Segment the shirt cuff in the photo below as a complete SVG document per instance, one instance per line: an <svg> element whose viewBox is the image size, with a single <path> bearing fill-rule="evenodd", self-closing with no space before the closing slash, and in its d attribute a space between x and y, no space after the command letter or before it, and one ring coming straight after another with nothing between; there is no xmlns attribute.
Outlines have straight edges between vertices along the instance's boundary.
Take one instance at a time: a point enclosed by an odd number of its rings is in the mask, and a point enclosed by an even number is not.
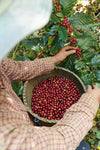
<svg viewBox="0 0 100 150"><path fill-rule="evenodd" d="M86 93L82 95L79 101L79 103L83 105L84 107L88 107L95 118L95 116L99 107L99 104L95 97L96 96L94 96L90 94Z"/></svg>
<svg viewBox="0 0 100 150"><path fill-rule="evenodd" d="M41 62L42 60L42 65L45 69L46 74L47 73L51 72L54 68L54 63L52 59L52 57L48 57L46 58L40 59Z"/></svg>

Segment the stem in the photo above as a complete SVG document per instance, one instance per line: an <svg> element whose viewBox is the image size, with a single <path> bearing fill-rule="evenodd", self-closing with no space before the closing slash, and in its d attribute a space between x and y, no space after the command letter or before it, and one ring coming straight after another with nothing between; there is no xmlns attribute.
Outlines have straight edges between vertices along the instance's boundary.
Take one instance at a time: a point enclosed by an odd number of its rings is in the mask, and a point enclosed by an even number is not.
<svg viewBox="0 0 100 150"><path fill-rule="evenodd" d="M12 59L14 59L16 53L19 45L17 44L15 48L15 51L13 53Z"/></svg>

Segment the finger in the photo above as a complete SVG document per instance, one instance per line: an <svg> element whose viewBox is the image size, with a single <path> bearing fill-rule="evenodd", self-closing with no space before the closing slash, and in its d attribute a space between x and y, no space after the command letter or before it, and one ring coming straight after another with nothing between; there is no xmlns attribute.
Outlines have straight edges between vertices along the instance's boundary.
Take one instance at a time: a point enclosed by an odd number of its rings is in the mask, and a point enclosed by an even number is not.
<svg viewBox="0 0 100 150"><path fill-rule="evenodd" d="M92 89L92 88L89 84L87 87L87 92L91 91Z"/></svg>
<svg viewBox="0 0 100 150"><path fill-rule="evenodd" d="M95 85L93 85L94 90L95 89L97 89L99 88Z"/></svg>
<svg viewBox="0 0 100 150"><path fill-rule="evenodd" d="M62 51L73 50L77 49L74 47L68 46L66 46L62 48Z"/></svg>
<svg viewBox="0 0 100 150"><path fill-rule="evenodd" d="M72 54L76 53L76 50L71 50L66 52L66 56L68 56Z"/></svg>

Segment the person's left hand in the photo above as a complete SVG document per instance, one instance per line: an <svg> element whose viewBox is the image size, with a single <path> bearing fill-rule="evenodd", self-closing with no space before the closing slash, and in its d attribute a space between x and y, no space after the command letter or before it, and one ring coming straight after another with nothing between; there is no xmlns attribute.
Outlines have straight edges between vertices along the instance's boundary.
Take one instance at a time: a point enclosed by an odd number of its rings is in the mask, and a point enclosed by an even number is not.
<svg viewBox="0 0 100 150"><path fill-rule="evenodd" d="M75 53L76 52L76 48L74 47L68 46L64 46L66 47L62 47L57 54L52 57L54 62L54 64L59 64L60 63L68 56Z"/></svg>

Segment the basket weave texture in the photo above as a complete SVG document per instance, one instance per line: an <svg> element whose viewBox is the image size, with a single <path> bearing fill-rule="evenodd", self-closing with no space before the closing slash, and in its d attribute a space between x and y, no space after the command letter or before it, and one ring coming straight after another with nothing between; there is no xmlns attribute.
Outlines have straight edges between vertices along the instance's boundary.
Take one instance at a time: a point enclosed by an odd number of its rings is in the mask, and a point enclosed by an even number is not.
<svg viewBox="0 0 100 150"><path fill-rule="evenodd" d="M83 83L79 77L77 75L70 71L66 69L60 67L56 67L53 71L48 74L43 75L36 77L33 79L25 82L24 86L23 95L23 100L25 107L26 105L27 110L33 117L37 118L41 121L47 123L54 123L54 124L58 122L58 120L48 120L47 118L43 118L32 112L31 104L32 102L33 91L34 87L38 85L40 82L49 78L58 77L63 77L69 79L74 82L76 86L79 90L80 91L80 95L82 95L85 91L85 87Z"/></svg>

